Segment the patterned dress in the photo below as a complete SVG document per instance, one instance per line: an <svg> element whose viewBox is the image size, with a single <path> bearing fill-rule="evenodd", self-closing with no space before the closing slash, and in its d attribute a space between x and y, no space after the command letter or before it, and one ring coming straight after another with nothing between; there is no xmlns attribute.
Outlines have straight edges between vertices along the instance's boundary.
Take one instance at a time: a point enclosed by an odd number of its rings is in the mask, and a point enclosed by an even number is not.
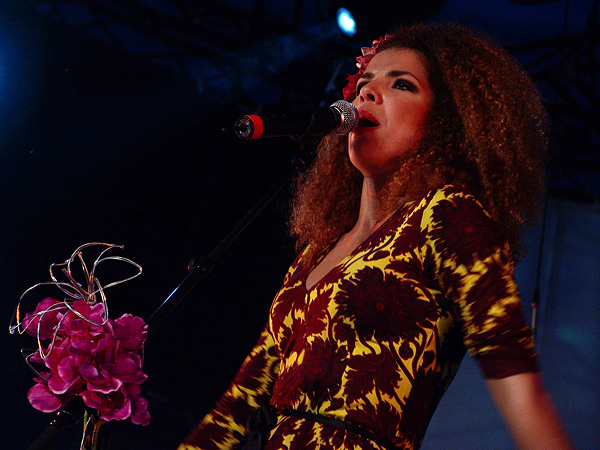
<svg viewBox="0 0 600 450"><path fill-rule="evenodd" d="M234 448L244 433L246 419L252 410L269 403L280 409L292 408L342 420L369 430L398 449L415 450L420 447L426 428L439 401L454 377L466 350L477 360L486 378L498 378L537 370L531 333L524 321L514 278L510 252L497 227L477 201L458 187L447 186L431 192L420 201L407 204L397 211L365 241L310 289L306 289L305 280L314 266L301 268L302 253L290 268L272 305L267 325L230 387L214 408L185 439L178 450ZM363 436L302 418L279 416L265 450L374 449L383 450L382 446Z"/></svg>

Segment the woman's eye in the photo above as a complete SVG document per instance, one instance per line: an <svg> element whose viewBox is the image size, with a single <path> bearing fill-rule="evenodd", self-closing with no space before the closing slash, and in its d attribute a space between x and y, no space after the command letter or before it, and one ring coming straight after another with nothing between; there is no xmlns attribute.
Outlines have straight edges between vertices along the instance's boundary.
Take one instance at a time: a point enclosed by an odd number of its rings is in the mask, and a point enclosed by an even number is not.
<svg viewBox="0 0 600 450"><path fill-rule="evenodd" d="M413 91L415 90L415 86L411 83L407 81L402 79L399 79L394 82L393 87L395 89Z"/></svg>
<svg viewBox="0 0 600 450"><path fill-rule="evenodd" d="M363 82L358 84L357 83L356 91L356 95L358 95L363 86L364 86L368 83L364 82Z"/></svg>

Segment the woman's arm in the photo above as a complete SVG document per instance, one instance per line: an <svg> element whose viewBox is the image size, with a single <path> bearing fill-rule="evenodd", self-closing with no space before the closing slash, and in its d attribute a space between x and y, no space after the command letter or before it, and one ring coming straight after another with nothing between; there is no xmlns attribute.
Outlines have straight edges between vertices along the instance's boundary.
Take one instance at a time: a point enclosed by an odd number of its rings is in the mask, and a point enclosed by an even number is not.
<svg viewBox="0 0 600 450"><path fill-rule="evenodd" d="M236 447L244 433L246 421L251 412L261 406L268 405L279 366L279 360L272 337L266 326L256 345L245 360L230 386L223 396L218 400L216 405L188 435L180 445L177 450L230 450Z"/></svg>
<svg viewBox="0 0 600 450"><path fill-rule="evenodd" d="M486 383L493 399L498 409L509 429L515 442L520 450L571 450L572 448L550 397L543 387L540 374L533 372L528 372L497 379L487 379Z"/></svg>
<svg viewBox="0 0 600 450"><path fill-rule="evenodd" d="M447 186L428 195L420 226L424 266L433 268L433 273L445 296L452 301L463 332L463 342L482 370L493 398L512 434L519 450L572 450L549 396L543 388L537 369L536 354L532 334L524 319L515 279L511 254L502 232L475 198L465 193L458 186Z"/></svg>

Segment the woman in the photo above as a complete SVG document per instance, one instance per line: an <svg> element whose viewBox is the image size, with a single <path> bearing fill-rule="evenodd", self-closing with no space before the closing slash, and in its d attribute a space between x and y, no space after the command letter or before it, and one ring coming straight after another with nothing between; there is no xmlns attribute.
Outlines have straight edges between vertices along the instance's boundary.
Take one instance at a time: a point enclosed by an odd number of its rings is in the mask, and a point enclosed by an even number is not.
<svg viewBox="0 0 600 450"><path fill-rule="evenodd" d="M455 374L466 349L479 362L493 396L520 449L570 449L551 402L541 385L530 331L524 322L513 276L513 255L519 244L518 226L534 217L542 187L542 152L545 146L544 111L533 83L502 49L458 26L420 25L400 30L373 43L358 59L359 72L350 78L343 95L359 109L360 125L347 137L329 136L322 141L314 167L299 181L291 223L300 251L274 300L266 328L225 395L183 442L179 449L220 449L239 448L294 449L418 449L436 406Z"/></svg>

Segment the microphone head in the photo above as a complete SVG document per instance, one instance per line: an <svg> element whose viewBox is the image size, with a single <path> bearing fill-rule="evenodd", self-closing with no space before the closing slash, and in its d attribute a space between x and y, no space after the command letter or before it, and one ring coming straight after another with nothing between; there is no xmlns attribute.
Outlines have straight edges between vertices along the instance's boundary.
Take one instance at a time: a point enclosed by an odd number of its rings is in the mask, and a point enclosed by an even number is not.
<svg viewBox="0 0 600 450"><path fill-rule="evenodd" d="M343 100L339 100L335 102L330 106L334 110L338 111L341 117L341 122L339 126L333 130L340 135L344 135L348 134L357 126L359 119L358 111L350 102Z"/></svg>

